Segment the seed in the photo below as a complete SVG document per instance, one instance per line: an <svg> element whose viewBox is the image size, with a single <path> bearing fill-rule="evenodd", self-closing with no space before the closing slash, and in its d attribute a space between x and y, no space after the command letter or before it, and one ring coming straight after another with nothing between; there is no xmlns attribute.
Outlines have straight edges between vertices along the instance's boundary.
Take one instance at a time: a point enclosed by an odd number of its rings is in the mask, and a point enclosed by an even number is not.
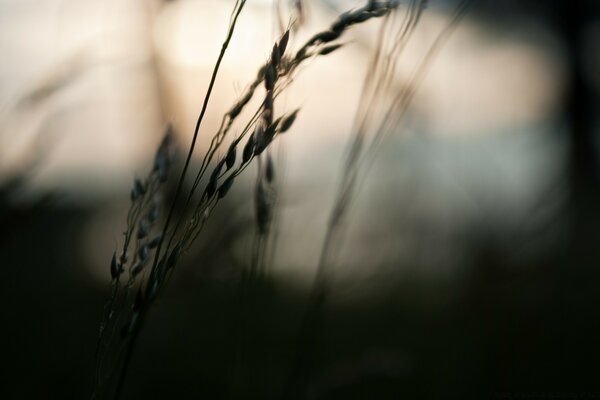
<svg viewBox="0 0 600 400"><path fill-rule="evenodd" d="M276 77L277 73L273 64L269 63L270 64L266 67L265 76L265 86L267 91L269 91L273 90L276 79Z"/></svg>
<svg viewBox="0 0 600 400"><path fill-rule="evenodd" d="M278 48L279 50L280 56L283 56L285 54L285 50L286 50L289 38L289 30L287 30L281 38L278 44Z"/></svg>
<svg viewBox="0 0 600 400"><path fill-rule="evenodd" d="M273 117L273 115L272 108L271 109L267 109L266 106L261 116L262 117L262 121L265 126L267 126L271 125ZM271 93L273 92L268 92ZM272 107L272 103L271 106Z"/></svg>
<svg viewBox="0 0 600 400"><path fill-rule="evenodd" d="M263 152L267 145L267 141L265 140L265 136L264 134L257 140L256 145L254 148L254 155L257 156L261 154Z"/></svg>
<svg viewBox="0 0 600 400"><path fill-rule="evenodd" d="M273 114L274 102L273 93L272 91L268 91L265 97L264 109L263 118L265 114L267 119L272 119Z"/></svg>
<svg viewBox="0 0 600 400"><path fill-rule="evenodd" d="M158 149L155 157L153 171L158 172L159 176L160 182L165 182L167 178L168 172L168 167L170 162L169 151L172 142L173 130L171 126L169 125L166 133Z"/></svg>
<svg viewBox="0 0 600 400"><path fill-rule="evenodd" d="M337 50L343 46L343 44L334 44L336 45L332 45L324 47L324 48L319 51L319 55L326 55L331 53Z"/></svg>
<svg viewBox="0 0 600 400"><path fill-rule="evenodd" d="M254 133L252 134L251 134L245 146L244 145L242 161L244 164L248 162L252 156L254 152L255 142L255 137Z"/></svg>
<svg viewBox="0 0 600 400"><path fill-rule="evenodd" d="M111 275L112 279L116 279L121 273L122 272L122 268L121 267L117 261L116 256L116 251L115 251L112 258L111 263L111 269L110 267Z"/></svg>
<svg viewBox="0 0 600 400"><path fill-rule="evenodd" d="M230 189L232 185L234 180L234 176L229 176L221 186L219 189L218 196L219 199L223 198L227 193Z"/></svg>
<svg viewBox="0 0 600 400"><path fill-rule="evenodd" d="M232 107L228 114L230 119L235 119L241 112L243 108L250 100L251 99L254 92L252 91L248 91L242 99L240 99L238 103Z"/></svg>
<svg viewBox="0 0 600 400"><path fill-rule="evenodd" d="M158 291L159 285L159 283L157 279L151 279L147 287L147 291L146 296L147 294L147 299L152 300L155 298Z"/></svg>
<svg viewBox="0 0 600 400"><path fill-rule="evenodd" d="M162 237L159 233L159 235L155 237L148 243L148 247L151 249L153 249L157 247L160 243L162 239Z"/></svg>
<svg viewBox="0 0 600 400"><path fill-rule="evenodd" d="M152 207L149 212L147 216L148 220L151 224L155 222L159 218L160 214L160 202L159 200L155 200L152 205Z"/></svg>
<svg viewBox="0 0 600 400"><path fill-rule="evenodd" d="M296 118L299 111L299 109L297 109L293 112L282 121L281 126L279 133L283 133L290 129L290 128L295 121Z"/></svg>
<svg viewBox="0 0 600 400"><path fill-rule="evenodd" d="M295 58L298 60L303 60L307 58L306 51L306 47L302 47L297 53Z"/></svg>
<svg viewBox="0 0 600 400"><path fill-rule="evenodd" d="M337 21L331 26L331 30L335 32L339 32L341 33L351 22L352 13L350 12L345 12L339 16Z"/></svg>
<svg viewBox="0 0 600 400"><path fill-rule="evenodd" d="M279 48L277 44L276 43L273 47L271 55L271 61L273 65L274 68L276 69L280 62L281 58L281 56Z"/></svg>
<svg viewBox="0 0 600 400"><path fill-rule="evenodd" d="M205 191L205 196L206 194L207 198L211 198L215 193L217 188L219 175L220 175L224 162L224 160L220 160L212 173L208 184Z"/></svg>
<svg viewBox="0 0 600 400"><path fill-rule="evenodd" d="M134 201L138 199L138 198L146 192L145 188L141 181L137 178L134 179L134 184L131 193L131 200Z"/></svg>
<svg viewBox="0 0 600 400"><path fill-rule="evenodd" d="M146 218L142 218L139 222L138 226L137 239L141 239L145 238L148 234L150 230L151 225L150 221Z"/></svg>
<svg viewBox="0 0 600 400"><path fill-rule="evenodd" d="M143 245L138 251L138 256L140 260L142 263L146 261L148 257L149 253L149 248L147 245Z"/></svg>
<svg viewBox="0 0 600 400"><path fill-rule="evenodd" d="M225 162L223 159L219 161L215 167L212 174L213 175L218 177L220 174L223 166Z"/></svg>
<svg viewBox="0 0 600 400"><path fill-rule="evenodd" d="M207 198L211 198L214 194L216 192L217 184L218 177L214 177L212 175L211 178L205 190L205 195Z"/></svg>
<svg viewBox="0 0 600 400"><path fill-rule="evenodd" d="M231 169L235 163L236 157L236 144L237 143L233 142L230 147L227 154L226 159L226 164L227 170Z"/></svg>
<svg viewBox="0 0 600 400"><path fill-rule="evenodd" d="M146 264L140 263L138 262L132 269L131 274L132 272L133 277L136 277L143 269L145 265Z"/></svg>
<svg viewBox="0 0 600 400"><path fill-rule="evenodd" d="M326 43L334 40L338 38L341 34L342 33L334 30L329 30L331 31L325 31L318 34L313 37L311 41L316 42Z"/></svg>
<svg viewBox="0 0 600 400"><path fill-rule="evenodd" d="M364 22L371 18L372 14L367 12L363 13L361 13L355 16L352 22L355 23L359 23Z"/></svg>
<svg viewBox="0 0 600 400"><path fill-rule="evenodd" d="M167 259L165 272L174 267L179 257L181 250L181 244L177 244L171 251Z"/></svg>
<svg viewBox="0 0 600 400"><path fill-rule="evenodd" d="M276 121L276 122L270 125L265 131L263 136L264 138L264 143L265 147L271 142L275 134L278 123L278 121Z"/></svg>

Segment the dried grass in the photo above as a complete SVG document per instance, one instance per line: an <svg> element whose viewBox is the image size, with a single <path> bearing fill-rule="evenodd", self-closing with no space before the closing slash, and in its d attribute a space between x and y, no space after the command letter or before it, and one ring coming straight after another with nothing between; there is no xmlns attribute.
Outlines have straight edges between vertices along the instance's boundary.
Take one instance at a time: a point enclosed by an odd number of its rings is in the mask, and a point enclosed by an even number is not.
<svg viewBox="0 0 600 400"><path fill-rule="evenodd" d="M318 292L325 292L326 266L333 264L349 202L353 195L367 159L374 156L377 149L394 130L411 100L428 64L464 11L460 8L448 29L441 34L408 86L387 105L383 120L373 121L373 108L382 106L382 94L393 75L396 60L419 20L426 1L411 0L405 19L395 28L388 17L398 6L397 0L381 1L369 0L364 6L341 14L327 29L314 35L294 52L289 49L290 38L295 26L304 14L302 1L294 2L294 17L272 48L269 59L222 119L196 172L191 188L185 194L183 189L202 124L223 57L234 32L235 24L247 1L238 0L233 8L228 32L215 65L183 167L179 174L176 192L160 230L157 225L163 205L159 193L168 178L172 163L172 135L168 132L156 155L153 169L147 178L134 180L122 249L113 254L110 269L112 280L112 294L102 321L97 348L97 370L93 398L119 397L137 338L150 307L167 284L180 259L200 234L212 211L231 190L239 176L252 164L256 164L258 172L254 193L256 232L250 271L251 275L261 275L265 269L266 246L277 202L276 178L277 172L270 150L278 136L290 130L299 114L299 109L277 115L277 99L294 80L306 60L329 55L344 46L339 40L352 26L382 17L379 45L368 71L341 182L330 219L320 261L316 287ZM222 156L219 152L241 115L261 87L264 93L262 102L247 121L241 123L241 129ZM175 205L181 196L185 196L183 211L179 217L175 218ZM366 132L374 132L370 143L366 143ZM309 309L308 321L315 321L314 311ZM300 359L298 368L306 368L305 362ZM300 350L306 351L306 336ZM287 386L295 389L297 383Z"/></svg>

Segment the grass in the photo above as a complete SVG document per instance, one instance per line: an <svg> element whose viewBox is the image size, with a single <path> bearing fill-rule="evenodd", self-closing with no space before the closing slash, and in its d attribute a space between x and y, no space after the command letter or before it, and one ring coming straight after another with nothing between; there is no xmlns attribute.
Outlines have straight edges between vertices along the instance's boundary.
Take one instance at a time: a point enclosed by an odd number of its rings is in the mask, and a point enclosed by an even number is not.
<svg viewBox="0 0 600 400"><path fill-rule="evenodd" d="M396 12L399 4L395 1L368 1L364 6L342 13L326 30L316 33L294 52L288 45L297 20L292 20L274 44L269 58L251 83L225 115L198 167L189 190L184 191L197 141L223 58L235 31L236 23L247 1L237 0L232 12L228 30L214 67L182 169L178 174L174 197L167 209L159 194L168 180L173 179L173 163L172 134L168 132L156 154L153 170L144 180L136 179L131 194L131 207L128 213L122 249L114 252L110 266L112 294L104 314L98 339L95 387L92 398L120 398L138 337L148 317L148 312L159 294L164 291L181 258L198 237L212 212L235 184L237 178L251 165L257 165L257 179L254 192L256 230L250 267L242 283L237 324L242 329L249 324L243 310L264 307L259 300L266 267L266 247L276 205L275 166L270 151L272 143L280 136L290 131L299 115L299 109L279 114L275 101L292 83L305 61L329 55L344 46L340 39L352 26L374 19L381 21L378 46L367 73L341 180L330 218L321 254L313 293L300 328L299 341L290 370L290 377L282 389L283 398L305 398L322 319L327 286L343 230L343 221L360 180L364 178L367 164L388 136L394 133L433 57L463 15L469 1L462 1L447 28L441 33L408 85L388 103L382 103L387 85L394 76L396 60L418 23L426 1L411 1L399 25L390 16ZM245 121L226 151L220 151L225 140L232 137L232 132L244 110L259 90L263 92L262 101L249 120ZM240 338L237 354L247 354L252 344ZM383 119L375 120L374 109L385 108ZM168 210L164 223L159 230L160 215L163 208ZM177 217L175 210L180 198L185 198L181 212ZM368 132L373 132L370 142L366 141ZM241 357L247 363L253 357Z"/></svg>

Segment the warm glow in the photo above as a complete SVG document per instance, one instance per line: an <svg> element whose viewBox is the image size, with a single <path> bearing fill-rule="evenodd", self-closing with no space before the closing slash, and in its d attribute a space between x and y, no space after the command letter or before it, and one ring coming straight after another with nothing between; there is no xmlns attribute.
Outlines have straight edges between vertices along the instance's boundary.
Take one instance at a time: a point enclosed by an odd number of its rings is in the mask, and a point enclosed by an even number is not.
<svg viewBox="0 0 600 400"><path fill-rule="evenodd" d="M220 50L234 1L226 1L202 0L201 1L186 0L167 3L159 13L155 24L154 35L157 51L171 62L182 66L199 68L212 67ZM234 64L240 64L255 59L257 55L263 53L271 39L272 28L271 17L271 9L265 1L259 2L254 1L248 4L236 27L235 36L227 52L227 61Z"/></svg>

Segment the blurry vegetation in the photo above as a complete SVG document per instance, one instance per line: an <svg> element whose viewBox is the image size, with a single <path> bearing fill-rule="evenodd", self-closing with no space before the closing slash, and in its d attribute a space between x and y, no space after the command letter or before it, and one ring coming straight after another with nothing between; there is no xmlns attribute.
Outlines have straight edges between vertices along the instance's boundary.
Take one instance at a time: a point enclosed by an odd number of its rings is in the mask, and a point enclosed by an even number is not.
<svg viewBox="0 0 600 400"><path fill-rule="evenodd" d="M599 396L598 369L600 322L598 303L600 216L597 141L598 93L590 87L579 37L590 24L599 22L600 7L593 1L559 1L551 3L531 1L478 2L469 16L483 21L522 15L548 23L563 40L568 67L568 85L562 109L569 143L568 164L557 185L568 195L553 219L553 228L560 231L534 256L522 256L520 239L497 239L489 231L473 232L468 238L468 255L461 260L461 270L447 277L429 277L415 272L419 265L402 265L402 271L385 277L385 284L338 281L306 337L306 321L315 293L289 279L253 272L235 256L235 242L240 236L255 237L258 226L237 210L248 208L249 195L224 197L202 230L204 238L191 247L152 306L131 362L121 398L240 398L374 399L491 398L591 398ZM2 338L5 345L6 383L0 391L1 398L89 398L93 384L98 322L113 288L94 281L82 266L91 263L80 238L89 228L89 221L104 213L108 204L123 207L123 194L81 202L58 193L31 196L26 188L32 167L6 177L0 185L0 253L5 278L0 282L4 301ZM174 218L185 217L187 202L175 193L191 191L194 183L182 180L179 189L175 177L165 182L162 204L173 205ZM399 270L399 257L365 264L363 269ZM404 221L405 209L387 209L391 221ZM51 85L31 98L39 102L59 89ZM309 360L297 360L304 339L308 340ZM423 238L422 247L433 254L444 252ZM208 197L218 196L226 177L218 175L219 183ZM352 285L371 289L345 296ZM205 168L218 166L218 154ZM147 194L151 181L139 181ZM272 52L264 72L274 63ZM325 44L319 53L334 51ZM230 148L221 154L226 164ZM267 163L261 165L266 180ZM43 165L43 156L32 157ZM245 152L239 148L237 162ZM132 192L134 200L145 198ZM110 276L107 256L106 280ZM265 253L257 259L269 260Z"/></svg>

